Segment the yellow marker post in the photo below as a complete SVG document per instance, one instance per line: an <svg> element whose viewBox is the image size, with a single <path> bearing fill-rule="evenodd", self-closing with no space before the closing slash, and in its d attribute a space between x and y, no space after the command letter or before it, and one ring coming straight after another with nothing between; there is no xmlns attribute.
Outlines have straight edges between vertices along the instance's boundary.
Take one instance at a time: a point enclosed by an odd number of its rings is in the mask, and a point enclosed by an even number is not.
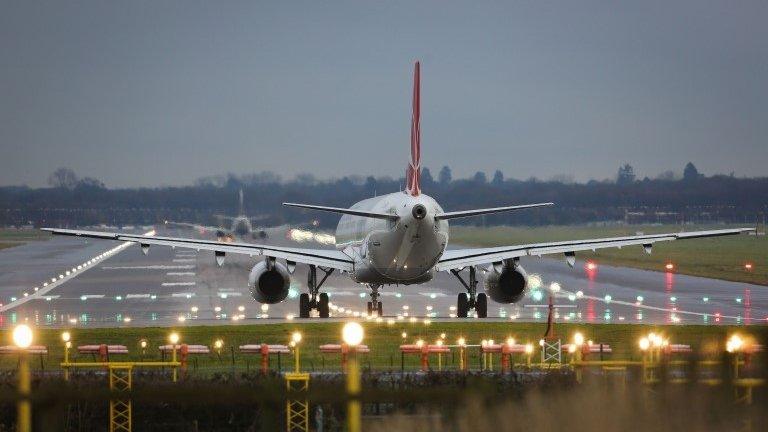
<svg viewBox="0 0 768 432"><path fill-rule="evenodd" d="M361 404L359 398L361 390L360 374L356 350L357 346L362 342L364 333L362 326L356 322L350 322L344 325L342 332L343 341L350 347L350 353L347 366L346 389L349 397L349 401L347 406L348 432L361 432Z"/></svg>
<svg viewBox="0 0 768 432"><path fill-rule="evenodd" d="M18 390L20 399L17 404L17 432L31 432L31 404L30 400L31 392L31 376L27 350L32 343L33 335L31 328L26 325L22 324L13 329L13 341L19 349L18 386Z"/></svg>
<svg viewBox="0 0 768 432"><path fill-rule="evenodd" d="M300 370L300 351L299 344L302 339L301 333L297 331L292 334L291 344L294 348L294 358L295 368L294 372L299 374Z"/></svg>
<svg viewBox="0 0 768 432"><path fill-rule="evenodd" d="M172 345L172 363L177 363L177 345L179 341L179 334L175 332L170 334L169 339ZM172 381L177 383L178 375L178 367L173 367L172 374Z"/></svg>

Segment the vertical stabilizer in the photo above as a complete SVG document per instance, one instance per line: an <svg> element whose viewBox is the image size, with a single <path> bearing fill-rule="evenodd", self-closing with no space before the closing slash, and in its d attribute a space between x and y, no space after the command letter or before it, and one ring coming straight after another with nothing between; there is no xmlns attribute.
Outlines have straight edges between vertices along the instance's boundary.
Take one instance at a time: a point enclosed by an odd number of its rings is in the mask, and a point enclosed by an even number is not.
<svg viewBox="0 0 768 432"><path fill-rule="evenodd" d="M413 99L411 133L411 156L409 165L406 174L406 182L407 180L406 192L413 196L418 196L420 193L420 103L420 63L416 61L414 72Z"/></svg>

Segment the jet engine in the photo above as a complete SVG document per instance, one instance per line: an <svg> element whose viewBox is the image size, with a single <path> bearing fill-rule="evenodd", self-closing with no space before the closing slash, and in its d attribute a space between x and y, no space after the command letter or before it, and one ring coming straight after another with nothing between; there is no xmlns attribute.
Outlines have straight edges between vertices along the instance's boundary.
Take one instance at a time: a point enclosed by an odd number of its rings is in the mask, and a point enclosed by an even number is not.
<svg viewBox="0 0 768 432"><path fill-rule="evenodd" d="M285 266L269 258L256 264L252 269L249 275L249 287L252 297L257 301L261 303L275 304L283 301L288 295L290 284L290 276L288 271Z"/></svg>
<svg viewBox="0 0 768 432"><path fill-rule="evenodd" d="M496 303L515 303L522 299L526 292L528 285L528 277L525 271L521 266L512 263L499 266L495 265L490 268L485 277L485 284L486 292Z"/></svg>

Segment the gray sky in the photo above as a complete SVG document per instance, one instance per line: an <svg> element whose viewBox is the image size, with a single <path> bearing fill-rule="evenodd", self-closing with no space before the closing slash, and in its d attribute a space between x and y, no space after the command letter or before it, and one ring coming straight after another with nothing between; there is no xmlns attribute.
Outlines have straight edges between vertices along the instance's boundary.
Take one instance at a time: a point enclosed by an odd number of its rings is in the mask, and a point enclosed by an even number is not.
<svg viewBox="0 0 768 432"><path fill-rule="evenodd" d="M93 176L112 186L188 184L200 176L272 170L288 177L307 171L321 178L349 174L402 176L408 156L412 62L422 60L422 152L424 165L434 170L447 163L458 177L501 168L507 176L521 178L573 174L577 180L613 177L620 163L630 162L640 176L653 176L669 168L679 172L690 159L706 174L768 175L768 1L712 1L546 2L349 1L199 2L38 2L23 0L2 2L0 29L0 184L44 185L49 173L59 166L71 167L81 176Z"/></svg>

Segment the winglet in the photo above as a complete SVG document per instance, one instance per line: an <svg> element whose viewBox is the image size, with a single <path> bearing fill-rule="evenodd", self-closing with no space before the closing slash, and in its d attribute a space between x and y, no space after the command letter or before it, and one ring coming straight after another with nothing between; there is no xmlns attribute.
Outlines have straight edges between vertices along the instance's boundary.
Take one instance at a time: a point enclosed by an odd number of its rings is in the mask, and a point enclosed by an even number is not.
<svg viewBox="0 0 768 432"><path fill-rule="evenodd" d="M414 75L412 116L411 133L411 157L409 165L406 172L407 182L406 192L413 196L418 196L420 193L420 103L420 64L417 60L415 64Z"/></svg>

